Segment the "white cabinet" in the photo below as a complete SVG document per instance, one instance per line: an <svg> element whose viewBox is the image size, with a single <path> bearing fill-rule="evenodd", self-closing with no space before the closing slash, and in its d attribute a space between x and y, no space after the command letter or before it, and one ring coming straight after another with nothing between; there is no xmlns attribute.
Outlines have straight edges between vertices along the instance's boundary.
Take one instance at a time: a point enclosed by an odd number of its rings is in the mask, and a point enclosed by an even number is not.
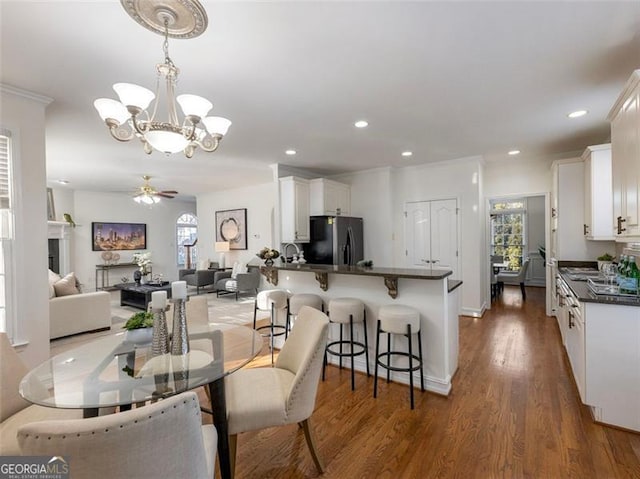
<svg viewBox="0 0 640 479"><path fill-rule="evenodd" d="M319 215L342 215L346 216L350 215L350 187L349 185L322 178L309 180L310 194L310 213L312 216Z"/></svg>
<svg viewBox="0 0 640 479"><path fill-rule="evenodd" d="M613 217L616 240L623 242L636 241L640 240L640 210L639 205L640 173L640 70L636 70L629 79L624 89L609 114L608 119L611 123L612 165L613 205Z"/></svg>
<svg viewBox="0 0 640 479"><path fill-rule="evenodd" d="M309 180L291 176L289 177L280 178L281 243L308 242L310 238L309 213Z"/></svg>
<svg viewBox="0 0 640 479"><path fill-rule="evenodd" d="M584 303L585 313L586 393L586 403L591 406L595 420L623 428L640 431L640 368L640 307L614 305L595 303Z"/></svg>
<svg viewBox="0 0 640 479"><path fill-rule="evenodd" d="M614 240L613 215L612 171L611 160L611 144L589 146L582 155L584 163L584 219L583 232L585 237L590 240Z"/></svg>

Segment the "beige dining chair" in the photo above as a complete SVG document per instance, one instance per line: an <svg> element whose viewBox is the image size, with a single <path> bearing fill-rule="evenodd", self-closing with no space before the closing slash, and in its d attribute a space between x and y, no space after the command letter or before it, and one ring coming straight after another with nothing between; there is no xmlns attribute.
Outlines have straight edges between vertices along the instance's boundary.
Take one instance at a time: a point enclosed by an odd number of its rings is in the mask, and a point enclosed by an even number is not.
<svg viewBox="0 0 640 479"><path fill-rule="evenodd" d="M524 282L525 282L526 274L530 261L528 257L522 265L519 271L515 272L508 272L510 271L500 272L497 276L497 280L499 292L503 289L503 284L519 284L520 286L523 301L526 300L526 292Z"/></svg>
<svg viewBox="0 0 640 479"><path fill-rule="evenodd" d="M108 477L112 479L141 479L172 478L213 479L217 441L217 434L214 425L202 425L199 401L196 394L190 391L160 401L150 405L111 415L64 421L40 421L21 426L17 432L21 455L38 456L63 456L67 458L70 476L75 479L94 479L98 477Z"/></svg>
<svg viewBox="0 0 640 479"><path fill-rule="evenodd" d="M5 333L0 333L0 456L19 455L19 448L17 440L17 430L23 425L35 421L50 419L73 419L82 418L82 410L58 409L33 405L21 397L19 393L19 384L28 371L18 354L14 349Z"/></svg>
<svg viewBox="0 0 640 479"><path fill-rule="evenodd" d="M323 465L314 444L309 422L315 406L316 395L328 333L328 317L322 312L304 305L299 312L295 328L293 328L279 354L274 367L243 369L233 373L225 378L227 414L230 439L230 450L233 478L237 446L237 434L272 427L298 423L304 432L306 441L319 474L323 472Z"/></svg>

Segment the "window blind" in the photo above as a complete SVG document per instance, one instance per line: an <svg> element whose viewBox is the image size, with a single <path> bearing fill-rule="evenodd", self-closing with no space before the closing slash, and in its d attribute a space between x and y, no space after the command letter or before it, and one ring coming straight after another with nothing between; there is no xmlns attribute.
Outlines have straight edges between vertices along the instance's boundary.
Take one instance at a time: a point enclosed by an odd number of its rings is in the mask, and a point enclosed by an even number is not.
<svg viewBox="0 0 640 479"><path fill-rule="evenodd" d="M10 157L10 145L11 136L9 131L0 128L0 209L11 209L10 170L10 165L9 161Z"/></svg>

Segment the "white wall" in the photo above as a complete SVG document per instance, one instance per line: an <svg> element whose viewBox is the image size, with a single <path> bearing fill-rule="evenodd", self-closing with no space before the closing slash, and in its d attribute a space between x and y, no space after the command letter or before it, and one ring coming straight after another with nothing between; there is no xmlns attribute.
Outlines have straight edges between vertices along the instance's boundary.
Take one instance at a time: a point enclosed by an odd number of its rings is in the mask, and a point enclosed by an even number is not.
<svg viewBox="0 0 640 479"><path fill-rule="evenodd" d="M274 242L274 209L276 204L277 188L277 182L263 184L199 195L197 199L198 221L198 250L200 259L206 259L217 260L219 255L214 249L214 244L216 240L215 229L215 212L225 210L247 208L247 222L248 250L233 250L225 254L226 265L230 266L235 261L246 262L259 260L256 256L257 252L265 246L279 248Z"/></svg>
<svg viewBox="0 0 640 479"><path fill-rule="evenodd" d="M18 348L21 358L31 368L49 357L49 311L48 307L46 178L45 157L45 110L47 99L21 92L11 92L2 87L0 91L0 123L2 127L11 130L13 135L14 173L16 182L15 199L15 242L14 255L16 267L12 285L15 293L12 318L17 322L16 342L29 341L25 346Z"/></svg>
<svg viewBox="0 0 640 479"><path fill-rule="evenodd" d="M100 252L92 251L91 222L122 222L145 223L147 235L147 251L152 251L153 274L163 274L163 280L173 281L178 279L178 273L176 243L176 221L181 214L186 213L196 214L196 203L176 199L164 200L150 208L136 203L125 193L102 193L83 191L74 191L74 220L78 226L71 233L75 247L73 249L72 268L83 285L86 292L95 289L95 265L103 263ZM115 269L110 272L110 284L119 283L121 277L126 276L131 282L134 269ZM130 262L134 251L117 251L121 256L120 262Z"/></svg>
<svg viewBox="0 0 640 479"><path fill-rule="evenodd" d="M526 240L529 252L537 252L540 245L545 245L545 196L535 196L526 198L527 230L527 238Z"/></svg>
<svg viewBox="0 0 640 479"><path fill-rule="evenodd" d="M491 161L485 163L483 181L484 196L488 198L513 195L518 196L528 196L552 191L551 190L552 181L551 166L553 159L535 159L531 160L516 158L510 158L503 161Z"/></svg>

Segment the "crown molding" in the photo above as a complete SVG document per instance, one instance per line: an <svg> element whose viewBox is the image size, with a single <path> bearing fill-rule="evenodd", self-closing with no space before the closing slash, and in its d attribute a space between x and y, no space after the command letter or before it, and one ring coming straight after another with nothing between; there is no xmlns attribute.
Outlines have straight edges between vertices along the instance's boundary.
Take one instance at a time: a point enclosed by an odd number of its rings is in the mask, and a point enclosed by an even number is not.
<svg viewBox="0 0 640 479"><path fill-rule="evenodd" d="M43 95L26 90L16 87L11 86L6 84L0 83L0 92L6 93L25 98L47 105L53 102L53 98L48 97Z"/></svg>

